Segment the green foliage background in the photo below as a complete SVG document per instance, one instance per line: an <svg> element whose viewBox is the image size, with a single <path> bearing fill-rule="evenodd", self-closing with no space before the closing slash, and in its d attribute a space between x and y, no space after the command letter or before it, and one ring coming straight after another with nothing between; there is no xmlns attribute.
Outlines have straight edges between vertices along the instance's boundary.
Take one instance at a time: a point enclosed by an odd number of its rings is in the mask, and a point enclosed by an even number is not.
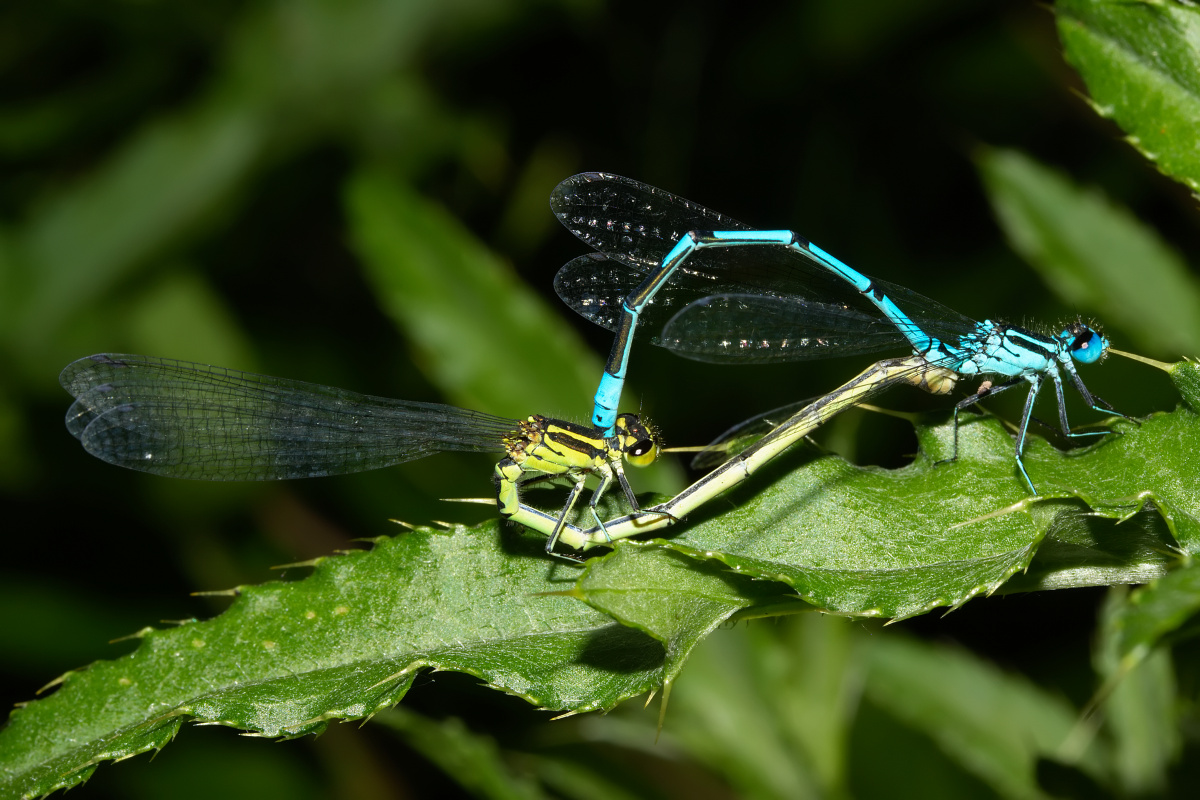
<svg viewBox="0 0 1200 800"><path fill-rule="evenodd" d="M480 522L488 512L436 499L489 494L488 460L449 454L378 473L286 485L226 486L167 481L114 469L86 456L61 426L68 401L55 376L69 360L100 350L170 356L510 415L538 412L584 420L610 336L569 315L550 290L554 270L584 249L553 221L545 201L554 183L581 169L611 170L666 188L757 226L794 227L864 271L912 287L972 316L1055 321L1076 313L1099 317L1117 347L1172 361L1200 350L1200 293L1186 255L1198 251L1191 60L1155 41L1186 34L1192 22L1176 4L1059 4L1059 18L1037 3L819 1L752 5L380 0L177 3L14 2L0 10L0 160L0 354L0 488L8 521L0 570L0 673L8 702L26 701L62 672L133 649L119 638L161 621L212 617L229 601L189 593L262 583L282 574L268 567L327 555L397 529L386 520ZM1200 660L1186 634L1170 653L1148 645L1188 626L1196 579L1181 570L1139 604L1120 591L1081 589L973 600L948 616L926 615L889 627L814 615L717 631L691 658L674 687L660 738L656 705L560 721L457 672L419 673L400 708L279 747L220 728L188 728L158 756L99 768L84 796L421 796L942 796L1109 792L1183 794L1195 788L1195 699ZM644 346L635 352L630 394L676 444L701 444L745 416L833 388L866 364L838 362L749 369L693 364ZM823 445L859 463L899 467L918 446L909 422L852 411L820 434ZM1084 374L1091 389L1133 416L1174 409L1179 395L1161 372L1117 359ZM668 492L684 484L680 466L632 476L640 489ZM884 402L907 410L945 409L946 401L897 390ZM1111 698L1096 721L1080 723L1080 712L1097 692ZM1146 514L1103 533L1137 537L1152 522ZM1020 410L1015 397L988 406L1009 420ZM1107 750L1104 764L1084 746L1093 734ZM1063 61L1064 41L1088 83Z"/></svg>

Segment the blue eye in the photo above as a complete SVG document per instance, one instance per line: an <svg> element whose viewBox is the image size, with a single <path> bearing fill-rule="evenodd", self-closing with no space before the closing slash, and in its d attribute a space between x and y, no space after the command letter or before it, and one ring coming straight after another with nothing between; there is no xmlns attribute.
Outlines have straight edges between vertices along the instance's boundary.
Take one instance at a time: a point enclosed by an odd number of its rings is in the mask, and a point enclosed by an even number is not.
<svg viewBox="0 0 1200 800"><path fill-rule="evenodd" d="M1082 363L1094 363L1101 359L1107 350L1107 343L1102 335L1084 326L1081 330L1077 331L1074 339L1070 344L1069 349L1074 359Z"/></svg>

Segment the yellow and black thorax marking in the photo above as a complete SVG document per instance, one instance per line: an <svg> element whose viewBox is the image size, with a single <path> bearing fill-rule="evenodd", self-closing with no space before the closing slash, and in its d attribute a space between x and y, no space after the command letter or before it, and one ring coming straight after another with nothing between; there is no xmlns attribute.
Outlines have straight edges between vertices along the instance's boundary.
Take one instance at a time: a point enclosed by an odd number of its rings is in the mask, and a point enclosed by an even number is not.
<svg viewBox="0 0 1200 800"><path fill-rule="evenodd" d="M578 471L590 471L609 459L609 448L606 439L598 435L596 429L560 420L550 419L537 414L521 422L518 433L504 441L507 454L523 471L555 475Z"/></svg>
<svg viewBox="0 0 1200 800"><path fill-rule="evenodd" d="M596 494L602 495L612 481L614 472L619 473L622 457L634 466L646 466L655 460L661 447L657 432L633 414L619 415L613 437L604 437L601 429L536 415L530 416L519 424L519 429L503 440L508 456L497 464L495 472L498 504L502 515L508 516L516 512L520 503L518 486L523 483L545 477L565 477L577 480L581 486L584 478L590 474L596 475L602 483Z"/></svg>
<svg viewBox="0 0 1200 800"><path fill-rule="evenodd" d="M605 462L617 461L623 457L634 466L647 466L656 459L662 445L656 430L633 414L622 414L617 419L614 436L606 438L598 428L534 415L521 422L519 431L505 440L504 444L509 457L527 471L554 474L595 469Z"/></svg>

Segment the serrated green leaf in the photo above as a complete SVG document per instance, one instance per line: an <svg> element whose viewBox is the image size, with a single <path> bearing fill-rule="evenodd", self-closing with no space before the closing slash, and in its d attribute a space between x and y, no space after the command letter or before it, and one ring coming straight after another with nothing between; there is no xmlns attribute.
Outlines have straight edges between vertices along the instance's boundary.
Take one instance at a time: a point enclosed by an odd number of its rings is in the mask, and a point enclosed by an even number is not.
<svg viewBox="0 0 1200 800"><path fill-rule="evenodd" d="M992 665L956 648L928 645L895 637L882 637L869 650L870 668L866 683L866 695L912 727L925 732L962 765L988 782L1003 797L1047 797L1037 783L1036 769L1038 758L1065 760L1097 780L1106 776L1108 760L1097 743L1081 756L1065 754L1063 748L1077 723L1078 713L1063 699L1045 692L1019 676L1004 674Z"/></svg>
<svg viewBox="0 0 1200 800"><path fill-rule="evenodd" d="M1194 444L1200 441L1200 418L1188 409L1181 407L1173 412L1152 415L1134 429L1121 425L1120 434L1111 436L1100 446L1089 449L1086 457L1068 456L1062 459L1058 473L1060 484L1087 503L1094 513L1113 519L1127 519L1150 503L1163 518L1179 546L1189 555L1200 551L1200 462L1194 456Z"/></svg>
<svg viewBox="0 0 1200 800"><path fill-rule="evenodd" d="M269 736L288 736L321 730L330 720L366 717L401 700L420 668L450 669L476 675L490 685L552 710L604 709L660 684L663 646L640 632L621 626L573 598L546 596L574 578L576 569L546 561L539 541L500 535L491 522L471 532L461 528L451 533L415 532L377 541L373 550L318 560L312 576L299 581L241 588L233 606L213 620L142 632L138 648L127 656L66 675L55 693L15 711L0 735L0 795L33 796L80 782L100 760L122 758L165 745L185 719L227 725Z"/></svg>
<svg viewBox="0 0 1200 800"><path fill-rule="evenodd" d="M1081 74L1098 113L1117 122L1129 135L1127 140L1164 173L1200 192L1200 157L1194 145L1200 138L1200 37L1200 11L1193 4L1153 0L1130 0L1121 3L1108 0L1060 0L1054 6L1066 58Z"/></svg>
<svg viewBox="0 0 1200 800"><path fill-rule="evenodd" d="M994 421L971 422L961 429L959 462L934 468L933 461L950 455L951 426L922 429L923 453L913 465L896 471L857 467L835 457L815 460L771 482L781 471L777 464L760 471L754 481L731 495L736 507L718 517L705 520L666 542L668 546L696 557L718 559L738 572L788 583L812 605L838 613L903 618L943 605L957 606L979 593L993 591L1030 561L1054 514L1048 508L1035 506L1028 514L1007 515L956 528L1018 501L1025 495L1014 473L1011 437Z"/></svg>
<svg viewBox="0 0 1200 800"><path fill-rule="evenodd" d="M1074 504L1066 504L1055 516L1044 540L1028 569L1014 577L999 590L1002 594L1093 586L1149 582L1162 576L1178 563L1177 547L1165 521L1159 514L1143 513L1128 519L1116 521L1100 517Z"/></svg>
<svg viewBox="0 0 1200 800"><path fill-rule="evenodd" d="M1074 305L1100 313L1102 319L1130 333L1138 347L1164 353L1185 354L1200 352L1200 289L1181 256L1162 241L1158 234L1097 190L1078 187L1065 176L1016 151L982 149L975 159L994 211L1013 249L1032 265L1063 299Z"/></svg>
<svg viewBox="0 0 1200 800"><path fill-rule="evenodd" d="M1130 517L1151 500L1182 547L1200 546L1200 467L1187 443L1200 441L1200 419L1182 407L1171 414L1156 414L1139 426L1117 422L1120 431L1087 448L1063 453L1041 438L1030 438L1024 461L1046 500L1028 499L1014 468L1012 439L996 419L968 419L960 429L958 462L934 466L952 453L953 428L949 423L917 430L922 450L914 465L895 471L856 467L836 458L819 459L795 470L755 494L760 477L730 495L736 507L718 517L708 518L665 542L667 546L699 558L716 558L739 572L791 584L803 599L823 609L849 614L904 618L942 605L958 606L976 594L996 591L1013 573L1025 569L1060 513L1079 506L1063 505L1060 499L1080 498L1095 512L1114 518ZM1162 562L1122 564L1127 576L1107 572L1104 581L1131 582L1157 576ZM779 475L778 464L759 472Z"/></svg>
<svg viewBox="0 0 1200 800"><path fill-rule="evenodd" d="M1173 383L1180 393L1182 398L1193 412L1200 413L1200 364L1193 361L1183 361L1171 365L1166 369Z"/></svg>

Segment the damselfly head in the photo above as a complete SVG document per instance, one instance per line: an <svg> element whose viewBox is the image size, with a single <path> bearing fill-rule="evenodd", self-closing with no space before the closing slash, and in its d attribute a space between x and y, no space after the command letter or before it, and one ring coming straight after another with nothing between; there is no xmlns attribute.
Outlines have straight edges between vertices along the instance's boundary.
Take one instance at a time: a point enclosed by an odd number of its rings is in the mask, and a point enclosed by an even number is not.
<svg viewBox="0 0 1200 800"><path fill-rule="evenodd" d="M1067 344L1067 349L1073 359L1081 363L1091 364L1100 362L1106 357L1109 347L1109 342L1096 323L1086 323L1080 318L1066 325L1059 338Z"/></svg>
<svg viewBox="0 0 1200 800"><path fill-rule="evenodd" d="M619 449L628 463L634 466L643 467L650 465L655 461L662 447L662 441L656 428L641 419L636 414L626 413L618 416L615 426Z"/></svg>

